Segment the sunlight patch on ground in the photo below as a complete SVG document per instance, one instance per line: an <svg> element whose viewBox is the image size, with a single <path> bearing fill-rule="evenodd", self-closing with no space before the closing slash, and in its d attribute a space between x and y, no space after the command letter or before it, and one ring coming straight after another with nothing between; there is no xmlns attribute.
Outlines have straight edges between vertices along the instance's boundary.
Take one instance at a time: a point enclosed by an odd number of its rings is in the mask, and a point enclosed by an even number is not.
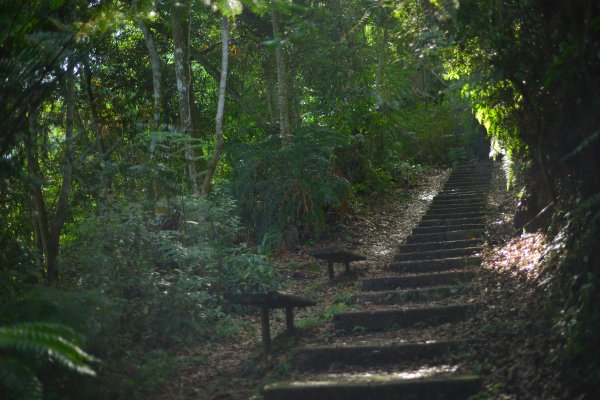
<svg viewBox="0 0 600 400"><path fill-rule="evenodd" d="M520 237L514 238L504 244L495 248L492 253L487 266L492 270L499 272L509 273L514 276L524 276L528 279L536 279L541 272L540 263L542 259L547 241L546 235L539 233L533 233L529 234L524 234Z"/></svg>
<svg viewBox="0 0 600 400"><path fill-rule="evenodd" d="M307 385L327 385L344 382L361 382L365 381L374 382L381 382L392 381L400 379L424 379L429 378L443 374L449 374L457 371L458 367L449 365L440 365L442 366L426 367L408 371L391 373L371 372L358 372L350 374L332 374L322 375L322 379L316 380L293 382L292 385L302 386Z"/></svg>

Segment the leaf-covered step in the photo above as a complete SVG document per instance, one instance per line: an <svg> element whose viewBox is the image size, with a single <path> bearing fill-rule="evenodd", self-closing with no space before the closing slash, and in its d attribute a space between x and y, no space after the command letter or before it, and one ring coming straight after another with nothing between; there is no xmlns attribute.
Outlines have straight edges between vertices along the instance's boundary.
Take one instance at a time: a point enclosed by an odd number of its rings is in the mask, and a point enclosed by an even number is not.
<svg viewBox="0 0 600 400"><path fill-rule="evenodd" d="M422 220L445 219L453 219L458 217L467 218L471 218L484 217L487 213L483 211L474 211L470 212L458 211L449 211L449 212L438 214L432 214L426 213L422 218Z"/></svg>
<svg viewBox="0 0 600 400"><path fill-rule="evenodd" d="M468 218L482 218L486 216L486 212L482 211L473 211L469 212L455 212L443 214L426 214L420 219L423 221L428 221L434 219L445 219Z"/></svg>
<svg viewBox="0 0 600 400"><path fill-rule="evenodd" d="M458 203L462 203L463 206L466 203L483 203L486 201L485 196L438 196L433 199L431 203L436 205L440 204Z"/></svg>
<svg viewBox="0 0 600 400"><path fill-rule="evenodd" d="M454 226L449 226L445 225L437 226L417 227L413 228L412 233L415 234L421 234L432 233L445 232L454 230L475 229L485 229L485 224L479 223L477 224L465 224Z"/></svg>
<svg viewBox="0 0 600 400"><path fill-rule="evenodd" d="M472 271L451 271L435 273L398 276L392 276L361 279L361 291L383 291L399 289L421 288L445 285L456 285L471 281L477 275Z"/></svg>
<svg viewBox="0 0 600 400"><path fill-rule="evenodd" d="M363 292L358 293L355 297L356 304L398 305L409 303L420 303L440 300L468 293L472 289L473 285L466 282L462 284L412 289L381 291Z"/></svg>
<svg viewBox="0 0 600 400"><path fill-rule="evenodd" d="M449 188L445 190L438 193L435 198L441 199L447 197L459 197L478 196L485 199L490 190L476 190L470 187L460 188L462 187L455 187L453 188Z"/></svg>
<svg viewBox="0 0 600 400"><path fill-rule="evenodd" d="M445 306L410 308L344 312L335 314L333 318L334 328L339 331L352 332L356 331L365 332L377 332L396 329L425 327L464 321L476 310L476 304L458 304Z"/></svg>
<svg viewBox="0 0 600 400"><path fill-rule="evenodd" d="M462 188L456 188L452 189L449 189L442 191L438 193L438 196L484 196L489 192L486 190L477 190L470 188L460 189Z"/></svg>
<svg viewBox="0 0 600 400"><path fill-rule="evenodd" d="M460 217L449 219L432 219L421 221L418 225L418 227L439 226L457 226L467 224L480 224L485 222L485 219L482 217L476 217L466 218L459 216ZM442 215L444 214L443 210L440 210ZM467 211L470 209L465 209L463 211ZM454 210L453 208L449 210ZM432 211L430 210L428 214ZM435 213L431 215L436 215Z"/></svg>
<svg viewBox="0 0 600 400"><path fill-rule="evenodd" d="M437 242L450 241L470 239L480 239L484 236L485 232L483 229L476 229L474 230L460 230L444 232L423 234L415 234L411 235L406 238L406 244L422 243Z"/></svg>
<svg viewBox="0 0 600 400"><path fill-rule="evenodd" d="M461 197L455 198L440 198L436 197L431 202L430 206L453 205L458 205L460 206L468 204L480 204L485 203L485 198L459 198Z"/></svg>
<svg viewBox="0 0 600 400"><path fill-rule="evenodd" d="M451 173L454 174L464 173L475 174L491 174L492 170L491 164L475 164L477 165L469 166L458 166L454 168L453 169Z"/></svg>
<svg viewBox="0 0 600 400"><path fill-rule="evenodd" d="M480 180L460 180L452 180L447 181L441 191L445 191L453 189L468 190L488 191L490 187L490 181L486 179L484 180L478 179Z"/></svg>
<svg viewBox="0 0 600 400"><path fill-rule="evenodd" d="M456 240L425 243L405 244L398 247L398 251L404 253L409 253L425 251L431 251L449 249L456 249L474 247L482 245L484 241L482 238L475 238L477 239Z"/></svg>
<svg viewBox="0 0 600 400"><path fill-rule="evenodd" d="M456 257L436 259L413 261L400 261L388 264L384 266L384 269L391 272L406 273L414 273L436 271L448 270L471 266L481 265L481 256L465 256L463 257Z"/></svg>
<svg viewBox="0 0 600 400"><path fill-rule="evenodd" d="M457 175L450 175L446 182L446 185L456 183L470 183L472 182L485 184L486 183L490 184L491 178L488 174L480 174L476 175L470 174L459 174Z"/></svg>
<svg viewBox="0 0 600 400"><path fill-rule="evenodd" d="M471 247L465 247L459 248L424 251L401 253L394 256L394 261L404 261L423 260L453 258L470 256L481 251L483 247L479 246L475 246Z"/></svg>
<svg viewBox="0 0 600 400"><path fill-rule="evenodd" d="M491 175L486 172L481 173L476 173L478 174L470 173L453 173L448 177L447 182L464 180L466 181L471 180L485 182L489 182L491 179Z"/></svg>
<svg viewBox="0 0 600 400"><path fill-rule="evenodd" d="M352 374L345 375L337 374L330 376L315 377L304 381L280 382L266 385L263 389L264 400L396 400L400 399L441 400L454 400L465 399L479 392L482 386L481 379L474 375L465 375L447 374L423 377L423 373L408 372L404 374L368 374L364 375Z"/></svg>
<svg viewBox="0 0 600 400"><path fill-rule="evenodd" d="M487 211L487 203L483 202L475 203L465 203L455 202L457 203L439 204L432 204L426 212L430 214L445 214L444 210L459 211Z"/></svg>
<svg viewBox="0 0 600 400"><path fill-rule="evenodd" d="M456 201L471 200L475 201L476 200L480 202L485 201L486 195L482 194L474 195L463 195L457 194L455 195L440 195L436 196L434 200L441 201Z"/></svg>
<svg viewBox="0 0 600 400"><path fill-rule="evenodd" d="M345 366L356 366L365 367L390 364L398 364L417 361L431 363L437 360L442 361L444 356L452 352L459 351L469 346L469 342L465 340L450 340L448 341L416 342L412 343L399 343L395 342L385 343L351 345L339 344L311 346L300 347L293 351L293 363L295 368L299 370L311 371L328 370Z"/></svg>

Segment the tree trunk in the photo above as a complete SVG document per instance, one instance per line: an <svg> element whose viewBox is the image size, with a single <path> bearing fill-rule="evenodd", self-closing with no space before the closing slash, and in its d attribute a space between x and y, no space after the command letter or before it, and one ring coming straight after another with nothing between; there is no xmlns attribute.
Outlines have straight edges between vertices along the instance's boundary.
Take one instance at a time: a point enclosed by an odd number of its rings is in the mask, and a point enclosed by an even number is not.
<svg viewBox="0 0 600 400"><path fill-rule="evenodd" d="M42 179L41 172L37 158L37 131L37 106L31 106L29 118L29 136L27 154L29 171L31 178L30 190L32 194L35 210L35 228L44 253L46 276L49 285L57 282L59 278L59 269L58 260L61 231L68 215L69 207L69 195L71 190L73 161L74 157L73 150L73 136L75 113L75 102L74 65L70 63L66 75L65 99L66 109L65 142L64 161L61 186L59 192L59 196L55 212L54 219L50 224L41 186Z"/></svg>
<svg viewBox="0 0 600 400"><path fill-rule="evenodd" d="M382 41L381 41L379 50L378 59L377 71L375 79L375 83L376 91L377 95L382 99L382 94L383 72L384 68L388 37L388 28L386 23L385 23L387 19L384 19L384 24L383 29L384 29Z"/></svg>
<svg viewBox="0 0 600 400"><path fill-rule="evenodd" d="M41 177L38 159L38 105L31 104L29 112L29 130L27 139L26 152L28 168L30 190L33 203L32 223L36 237L36 243L41 252L42 258L45 258L48 253L49 229L46 208L41 188Z"/></svg>
<svg viewBox="0 0 600 400"><path fill-rule="evenodd" d="M58 260L60 235L68 214L69 208L69 195L71 187L72 173L72 164L74 159L73 148L73 133L75 114L75 100L74 65L70 65L66 75L66 86L65 101L67 109L66 114L65 141L65 157L63 169L62 180L60 192L54 219L50 232L48 245L47 264L47 278L49 283L56 283L59 278Z"/></svg>
<svg viewBox="0 0 600 400"><path fill-rule="evenodd" d="M181 131L188 136L193 136L194 127L192 115L191 76L189 57L190 8L189 3L185 0L172 0L172 32L174 49L175 71L179 105ZM185 152L186 162L186 167L191 183L192 191L196 196L200 195L200 190L198 184L198 179L195 162L195 152L193 146L188 146Z"/></svg>
<svg viewBox="0 0 600 400"><path fill-rule="evenodd" d="M151 127L154 131L160 126L160 122L162 115L162 106L163 102L162 97L162 90L161 86L162 80L161 66L160 59L155 47L153 36L148 28L140 18L137 22L144 36L145 43L150 59L151 68L152 72L153 92L154 108L153 119Z"/></svg>
<svg viewBox="0 0 600 400"><path fill-rule="evenodd" d="M277 132L278 120L278 107L277 103L278 99L276 92L277 90L275 82L276 80L276 74L273 70L273 61L266 57L263 63L263 72L266 97L270 119L270 128L268 132L269 136Z"/></svg>
<svg viewBox="0 0 600 400"><path fill-rule="evenodd" d="M229 23L228 17L224 16L222 18L222 54L221 71L218 103L216 117L216 132L215 149L205 177L202 189L202 195L207 195L210 190L211 181L215 171L223 146L223 119L225 103L226 88L228 67Z"/></svg>
<svg viewBox="0 0 600 400"><path fill-rule="evenodd" d="M275 55L277 78L277 89L279 116L280 134L282 138L282 145L286 146L291 143L291 136L289 120L289 114L287 98L286 78L285 67L285 61L281 44L279 42L275 48ZM275 5L273 5L271 14L272 18L272 25L274 38L278 39L280 35L279 18L279 13Z"/></svg>

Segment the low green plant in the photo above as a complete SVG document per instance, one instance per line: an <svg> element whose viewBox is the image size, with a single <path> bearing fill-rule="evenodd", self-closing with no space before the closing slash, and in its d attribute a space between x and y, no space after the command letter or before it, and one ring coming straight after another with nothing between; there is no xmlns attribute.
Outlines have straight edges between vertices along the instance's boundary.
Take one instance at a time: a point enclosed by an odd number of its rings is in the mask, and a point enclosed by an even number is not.
<svg viewBox="0 0 600 400"><path fill-rule="evenodd" d="M301 238L317 237L325 230L328 217L347 202L349 194L349 186L347 181L336 174L332 163L334 146L343 144L343 138L328 131L308 130L296 133L291 144L283 146L278 137L269 137L260 142L239 144L230 150L237 156L231 178L231 185L234 196L240 204L242 220L259 239L268 234L272 243L277 246L295 246Z"/></svg>
<svg viewBox="0 0 600 400"><path fill-rule="evenodd" d="M54 362L66 368L79 374L94 376L97 375L90 365L98 360L83 350L78 335L71 329L63 325L37 322L35 323L19 323L10 325L0 326L0 393L4 393L6 399L22 399L26 400L43 399L42 384L36 374L36 367L40 362Z"/></svg>

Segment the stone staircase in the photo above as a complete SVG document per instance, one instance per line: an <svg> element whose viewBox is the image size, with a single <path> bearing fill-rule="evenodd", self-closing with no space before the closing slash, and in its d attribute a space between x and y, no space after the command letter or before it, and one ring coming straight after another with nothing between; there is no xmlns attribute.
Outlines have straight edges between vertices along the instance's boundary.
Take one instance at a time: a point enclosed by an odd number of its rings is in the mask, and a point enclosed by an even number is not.
<svg viewBox="0 0 600 400"><path fill-rule="evenodd" d="M478 308L470 300L471 283L481 262L480 256L485 228L486 196L491 176L491 166L488 162L459 165L453 169L444 188L433 200L427 212L400 248L394 262L384 266L386 276L363 279L360 283L361 290L356 296L356 302L362 306L357 311L337 313L333 319L337 337L332 344L304 346L293 351L293 361L297 380L269 384L262 389L266 400L333 399L465 399L481 391L481 379L458 361L460 352L468 351L474 343L462 334L461 324L468 324L468 319Z"/></svg>

